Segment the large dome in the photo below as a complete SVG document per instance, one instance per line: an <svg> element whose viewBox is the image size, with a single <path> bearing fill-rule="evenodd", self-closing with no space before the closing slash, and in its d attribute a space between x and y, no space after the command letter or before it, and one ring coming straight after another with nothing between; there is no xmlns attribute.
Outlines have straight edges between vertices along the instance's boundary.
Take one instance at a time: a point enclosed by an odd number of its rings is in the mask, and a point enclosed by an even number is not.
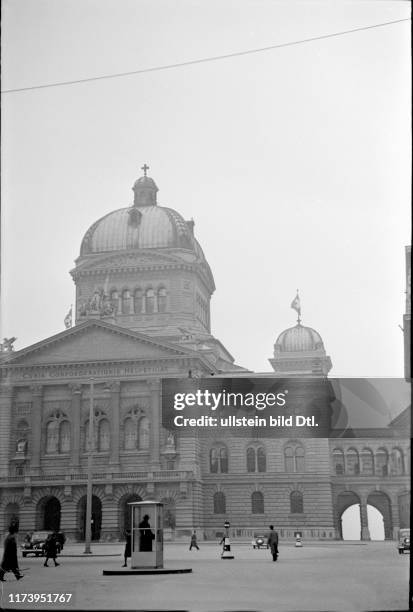
<svg viewBox="0 0 413 612"><path fill-rule="evenodd" d="M192 250L197 254L203 257L202 251L192 232L192 222L187 222L174 209L157 206L149 206L122 208L108 214L97 221L88 229L82 241L80 255L103 252L145 248L183 248Z"/></svg>
<svg viewBox="0 0 413 612"><path fill-rule="evenodd" d="M181 215L173 209L157 205L157 195L158 189L153 179L146 176L147 165L143 167L145 175L137 180L132 187L134 194L134 202L132 206L113 211L96 221L87 231L82 241L80 255L85 255L115 251L138 249L181 248L193 251L200 259L205 259L201 248L194 236L194 221L185 221Z"/></svg>
<svg viewBox="0 0 413 612"><path fill-rule="evenodd" d="M324 350L324 347L322 339L318 332L311 328L302 325L299 323L295 326L284 330L278 337L274 346L274 352L298 352Z"/></svg>

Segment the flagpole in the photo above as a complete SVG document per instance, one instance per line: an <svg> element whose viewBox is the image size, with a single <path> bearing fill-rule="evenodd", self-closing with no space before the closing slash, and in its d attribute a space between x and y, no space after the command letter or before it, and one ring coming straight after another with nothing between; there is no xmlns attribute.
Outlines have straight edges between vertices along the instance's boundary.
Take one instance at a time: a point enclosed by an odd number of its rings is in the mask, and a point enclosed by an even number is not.
<svg viewBox="0 0 413 612"><path fill-rule="evenodd" d="M90 378L90 396L89 419L89 448L87 472L87 485L86 508L85 540L85 547L84 554L91 554L91 530L92 508L92 465L94 445L93 442L94 438L93 433L94 409L94 379Z"/></svg>

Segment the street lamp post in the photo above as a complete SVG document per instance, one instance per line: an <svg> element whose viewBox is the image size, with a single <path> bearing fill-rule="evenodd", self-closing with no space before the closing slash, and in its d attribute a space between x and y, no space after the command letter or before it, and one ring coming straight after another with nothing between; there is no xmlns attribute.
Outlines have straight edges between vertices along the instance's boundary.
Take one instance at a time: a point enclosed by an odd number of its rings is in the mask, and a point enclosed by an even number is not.
<svg viewBox="0 0 413 612"><path fill-rule="evenodd" d="M94 446L94 433L93 429L94 415L94 381L92 377L90 381L90 396L89 419L89 451L88 455L87 478L86 516L85 533L85 547L84 554L91 554L91 529L92 507L92 466Z"/></svg>

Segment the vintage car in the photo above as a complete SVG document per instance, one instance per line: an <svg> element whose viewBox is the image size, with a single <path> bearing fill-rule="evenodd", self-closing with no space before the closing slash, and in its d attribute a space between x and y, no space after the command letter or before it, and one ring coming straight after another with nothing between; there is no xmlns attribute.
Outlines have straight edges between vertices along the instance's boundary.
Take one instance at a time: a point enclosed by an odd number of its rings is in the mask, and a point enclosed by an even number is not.
<svg viewBox="0 0 413 612"><path fill-rule="evenodd" d="M253 542L252 540L252 545L253 549L267 548L266 540L265 536L261 535L256 535L258 536L255 536Z"/></svg>
<svg viewBox="0 0 413 612"><path fill-rule="evenodd" d="M25 541L22 545L22 556L25 557L31 554L37 556L44 556L45 552L45 543L48 537L51 532L47 531L36 531L31 534L29 538L28 536ZM58 535L57 549L58 555L63 547L63 545L65 538L60 532Z"/></svg>
<svg viewBox="0 0 413 612"><path fill-rule="evenodd" d="M404 554L405 550L410 552L410 528L406 529L400 529L399 532L399 541L397 547L398 548L399 554Z"/></svg>

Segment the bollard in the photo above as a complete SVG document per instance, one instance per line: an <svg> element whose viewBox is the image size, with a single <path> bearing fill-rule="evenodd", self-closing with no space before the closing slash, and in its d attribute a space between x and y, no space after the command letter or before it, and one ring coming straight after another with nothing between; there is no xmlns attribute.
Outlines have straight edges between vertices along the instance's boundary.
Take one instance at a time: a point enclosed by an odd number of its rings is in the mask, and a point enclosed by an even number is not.
<svg viewBox="0 0 413 612"><path fill-rule="evenodd" d="M230 525L229 521L225 521L224 528L225 526L226 533L223 539L223 550L221 555L221 559L234 559L234 557L231 551L231 548L229 534L229 529Z"/></svg>

